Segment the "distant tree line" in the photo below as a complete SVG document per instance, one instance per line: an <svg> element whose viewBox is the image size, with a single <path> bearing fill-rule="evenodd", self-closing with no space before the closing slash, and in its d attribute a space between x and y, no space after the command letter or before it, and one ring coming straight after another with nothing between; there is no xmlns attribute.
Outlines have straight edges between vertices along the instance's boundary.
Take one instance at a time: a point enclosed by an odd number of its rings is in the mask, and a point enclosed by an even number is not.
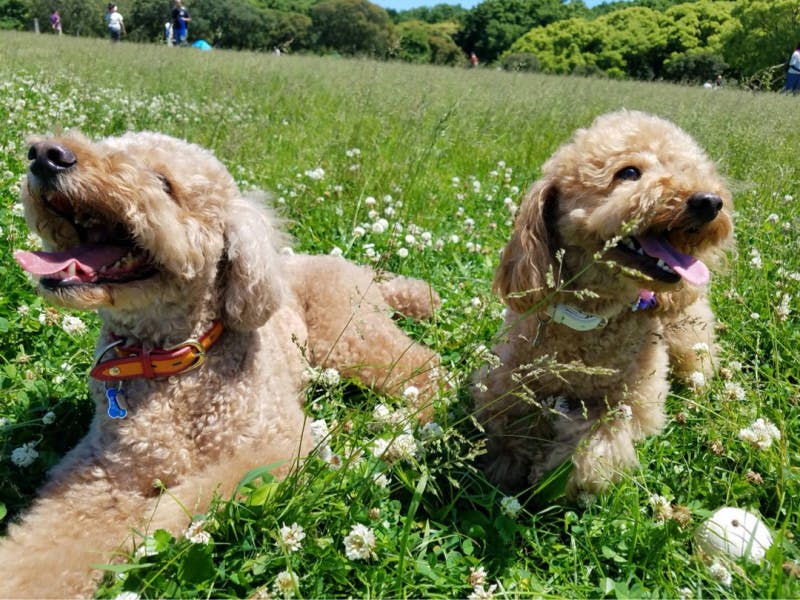
<svg viewBox="0 0 800 600"><path fill-rule="evenodd" d="M476 52L481 65L495 65L510 70L680 81L705 81L720 75L758 85L770 85L771 76L782 74L782 67L800 37L800 0L642 0L607 2L590 10L582 0L485 0L469 10L448 3L402 11L388 11L367 0L185 0L192 15L190 38L204 39L218 48L292 52L333 53L446 65L467 65L466 56ZM0 29L29 29L35 17L43 30L49 28L47 17L55 7L60 11L65 35L105 36L103 18L107 0L0 0ZM126 21L127 39L139 42L160 42L172 7L170 0L120 0L117 4Z"/></svg>

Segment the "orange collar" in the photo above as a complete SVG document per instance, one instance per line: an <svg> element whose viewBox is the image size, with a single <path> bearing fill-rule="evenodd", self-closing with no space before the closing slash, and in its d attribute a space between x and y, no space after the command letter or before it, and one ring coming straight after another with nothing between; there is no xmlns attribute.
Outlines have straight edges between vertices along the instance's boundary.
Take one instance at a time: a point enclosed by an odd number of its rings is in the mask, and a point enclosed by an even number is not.
<svg viewBox="0 0 800 600"><path fill-rule="evenodd" d="M189 339L178 345L162 349L146 349L141 346L133 346L119 347L123 340L119 339L97 352L90 376L101 381L122 381L141 377L150 379L163 378L184 373L199 367L205 362L207 352L218 340L223 330L222 322L218 320L213 322L211 329L198 339ZM113 348L118 358L102 361L103 356Z"/></svg>

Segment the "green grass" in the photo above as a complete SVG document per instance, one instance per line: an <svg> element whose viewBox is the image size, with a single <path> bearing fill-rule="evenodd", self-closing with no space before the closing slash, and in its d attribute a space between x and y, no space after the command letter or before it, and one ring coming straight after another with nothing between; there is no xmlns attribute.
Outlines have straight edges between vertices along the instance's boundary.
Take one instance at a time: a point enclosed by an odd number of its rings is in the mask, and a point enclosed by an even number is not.
<svg viewBox="0 0 800 600"><path fill-rule="evenodd" d="M678 86L426 67L341 59L191 51L4 32L0 36L0 225L3 235L0 280L0 499L12 516L29 503L45 472L84 432L92 411L84 382L98 321L85 313L86 332L66 332L62 312L44 306L11 258L11 250L31 244L16 204L17 183L26 166L25 136L77 126L93 137L151 128L213 148L243 186L270 189L301 251L326 253L338 246L348 258L430 280L445 299L440 315L431 324L400 324L439 352L461 385L448 406L436 407L442 434L424 440L415 459L388 464L371 456L373 440L401 435L396 426L374 422L373 410L380 402L397 410L399 403L346 383L308 389L309 418L327 420L340 469L314 457L290 479L275 483L266 472L251 474L240 502L218 504L206 516L207 545L161 533L141 542L140 558L115 570L99 593L112 597L124 589L155 597L248 597L272 592L279 573L289 571L297 578L289 593L305 597L467 597L472 591L470 569L484 568L495 596L594 597L797 597L800 590L792 568L800 558L793 536L798 524L799 355L800 244L797 239L800 178L797 98ZM470 465L481 439L469 420L466 382L497 329L502 306L488 291L492 272L511 225L505 198L517 203L551 151L597 114L622 107L651 111L679 123L707 149L735 190L738 253L731 256L729 272L714 281L712 300L720 322L723 375L701 392L675 386L667 404L671 419L664 433L639 447L642 467L590 506L581 509L560 500L529 507L514 519L502 511L501 496ZM759 511L777 539L764 564L731 566L732 586L718 584L698 557L692 539L696 525L723 504ZM772 420L783 434L780 442L761 452L747 445L737 434L760 416ZM377 539L373 558L348 560L343 541L357 522L372 528ZM648 501L656 493L689 510L692 523L658 522ZM297 553L276 543L282 525L300 524L306 535ZM402 234L369 232L370 210L379 210L390 226L403 225ZM31 443L39 455L25 468L10 461L13 450ZM305 174L319 167L326 173L319 181ZM386 488L374 483L381 473L389 480Z"/></svg>

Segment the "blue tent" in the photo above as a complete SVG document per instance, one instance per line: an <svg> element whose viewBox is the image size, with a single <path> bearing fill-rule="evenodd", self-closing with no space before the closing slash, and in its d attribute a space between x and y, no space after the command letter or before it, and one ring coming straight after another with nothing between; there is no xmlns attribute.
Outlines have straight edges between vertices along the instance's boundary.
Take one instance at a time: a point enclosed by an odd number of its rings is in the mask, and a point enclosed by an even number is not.
<svg viewBox="0 0 800 600"><path fill-rule="evenodd" d="M212 50L212 46L209 44L204 40L198 40L192 44L192 47L199 49L203 51L208 51Z"/></svg>

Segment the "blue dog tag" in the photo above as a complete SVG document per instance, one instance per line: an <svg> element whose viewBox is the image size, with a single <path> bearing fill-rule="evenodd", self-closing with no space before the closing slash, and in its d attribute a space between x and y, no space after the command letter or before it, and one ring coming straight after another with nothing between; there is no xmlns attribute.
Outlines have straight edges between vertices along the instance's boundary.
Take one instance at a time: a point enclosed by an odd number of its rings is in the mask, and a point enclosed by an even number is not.
<svg viewBox="0 0 800 600"><path fill-rule="evenodd" d="M108 388L106 391L106 395L108 402L108 407L107 414L112 419L124 419L127 414L127 410L121 408L118 402L118 388Z"/></svg>

